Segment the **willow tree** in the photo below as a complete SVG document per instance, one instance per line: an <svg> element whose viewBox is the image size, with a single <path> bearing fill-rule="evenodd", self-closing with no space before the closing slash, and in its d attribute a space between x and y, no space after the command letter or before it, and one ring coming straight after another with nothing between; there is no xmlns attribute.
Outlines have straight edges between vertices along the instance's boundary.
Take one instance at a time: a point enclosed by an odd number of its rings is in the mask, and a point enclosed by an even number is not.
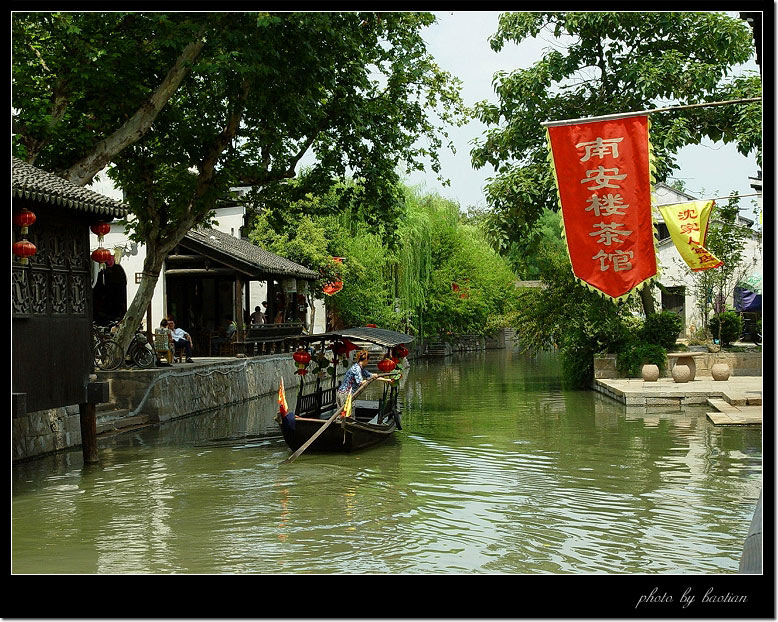
<svg viewBox="0 0 778 622"><path fill-rule="evenodd" d="M519 254L537 232L536 224L544 209L558 210L553 174L548 164L544 121L579 118L687 104L761 96L761 84L758 74L728 78L734 67L749 60L753 54L752 34L745 21L714 12L526 12L501 14L497 32L490 40L491 47L498 52L510 43L520 44L533 36L553 41L540 60L528 68L498 73L493 77L498 103L482 102L475 107L478 118L489 127L470 153L476 169L490 164L496 172L484 189L491 211L488 228L497 248L504 252L517 245ZM703 137L736 143L742 154L761 153L761 105L755 104L705 109L677 110L652 114L651 138L657 161L657 181L662 181L678 166L674 156L683 146L699 143ZM644 288L644 309L652 306L648 288Z"/></svg>
<svg viewBox="0 0 778 622"><path fill-rule="evenodd" d="M112 177L123 191L133 216L128 222L133 237L146 246L142 283L128 309L118 339L127 345L151 298L165 258L193 225L208 222L217 201L233 185L269 186L295 178L300 161L308 154L314 155L313 176L326 182L350 172L361 180L367 196L378 196L397 181L396 167L420 168L427 157L438 171L437 152L446 139L445 125L462 122L463 109L456 80L438 67L428 53L420 31L435 20L430 13L340 13L116 14L105 22L91 14L28 14L15 31L14 54L20 53L25 90L37 95L30 100L15 97L19 131L15 147L24 158L39 135L41 144L34 156L50 170L69 171L110 138L135 112L148 109L157 85L162 83L179 59L185 71L177 87L151 120L110 157ZM59 149L63 140L46 140L53 116L59 85L74 76L83 88L72 88L69 101L78 118L63 113L64 124L80 141L77 149ZM49 44L52 26L60 47L79 46L52 64L36 53ZM90 94L101 97L99 104L86 101ZM120 25L110 37L111 27Z"/></svg>

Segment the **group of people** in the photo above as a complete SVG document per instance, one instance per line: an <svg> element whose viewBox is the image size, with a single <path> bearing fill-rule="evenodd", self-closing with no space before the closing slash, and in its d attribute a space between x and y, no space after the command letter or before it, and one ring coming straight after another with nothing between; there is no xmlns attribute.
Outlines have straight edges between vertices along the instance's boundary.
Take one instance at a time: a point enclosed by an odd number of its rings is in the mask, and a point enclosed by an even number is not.
<svg viewBox="0 0 778 622"><path fill-rule="evenodd" d="M155 332L155 348L157 352L164 353L167 360L167 365L171 363L176 349L184 348L187 363L193 363L192 354L194 346L191 335L182 328L176 326L175 320L170 316L160 321L160 326ZM222 334L212 339L210 343L218 349L221 344L229 343L237 330L237 323L229 316L225 316ZM250 315L249 319L252 325L271 323L267 302L262 302L263 309L256 305L254 312ZM307 308L304 295L297 295L297 301L299 312L304 314ZM280 306L272 323L284 323L284 306Z"/></svg>
<svg viewBox="0 0 778 622"><path fill-rule="evenodd" d="M168 317L160 321L160 326L155 332L155 350L159 353L163 352L166 353L167 364L171 364L174 353L177 348L184 348L187 363L193 363L192 355L193 343L191 335L183 329L176 326L175 321L172 317Z"/></svg>
<svg viewBox="0 0 778 622"><path fill-rule="evenodd" d="M267 302L262 302L262 308L256 306L254 312L250 315L249 319L252 325L267 324L277 324L292 320L291 316L287 318L287 302L283 293L278 292L276 298L276 312L271 321L270 311ZM294 316L304 323L308 305L304 294L297 294L294 300L295 312Z"/></svg>

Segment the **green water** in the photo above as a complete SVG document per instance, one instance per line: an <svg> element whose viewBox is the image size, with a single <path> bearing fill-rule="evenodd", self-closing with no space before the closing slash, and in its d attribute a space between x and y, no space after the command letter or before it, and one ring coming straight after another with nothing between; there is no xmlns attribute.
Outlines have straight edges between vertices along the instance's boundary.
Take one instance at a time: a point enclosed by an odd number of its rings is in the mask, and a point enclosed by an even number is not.
<svg viewBox="0 0 778 622"><path fill-rule="evenodd" d="M701 408L672 412L634 412L593 392L562 390L557 356L529 357L505 350L458 355L441 360L416 360L400 395L405 407L402 430L385 444L353 455L305 454L293 464L279 464L289 453L272 420L276 408L274 396L130 433L100 444L101 465L84 467L79 450L13 467L12 524L12 570L16 573L607 573L735 573L761 485L761 428L712 427Z"/></svg>

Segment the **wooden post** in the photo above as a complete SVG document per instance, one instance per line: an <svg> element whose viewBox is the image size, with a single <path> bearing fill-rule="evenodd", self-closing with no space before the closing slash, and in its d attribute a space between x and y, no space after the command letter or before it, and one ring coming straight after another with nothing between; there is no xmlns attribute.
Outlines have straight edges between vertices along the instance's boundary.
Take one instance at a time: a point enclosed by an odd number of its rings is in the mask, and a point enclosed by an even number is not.
<svg viewBox="0 0 778 622"><path fill-rule="evenodd" d="M150 344L154 344L153 338L152 315L151 307L151 303L149 303L146 313L147 336Z"/></svg>
<svg viewBox="0 0 778 622"><path fill-rule="evenodd" d="M87 383L85 393L86 401L79 404L80 425L81 429L82 451L85 464L95 464L99 462L97 443L96 420L96 404L109 401L110 397L110 390L108 382L97 382L93 380Z"/></svg>
<svg viewBox="0 0 778 622"><path fill-rule="evenodd" d="M241 278L236 275L234 297L234 311L236 324L240 335L243 333L244 327L243 300L242 282Z"/></svg>
<svg viewBox="0 0 778 622"><path fill-rule="evenodd" d="M99 462L97 443L96 420L96 407L95 403L86 402L79 404L81 434L83 458L85 464L95 464Z"/></svg>

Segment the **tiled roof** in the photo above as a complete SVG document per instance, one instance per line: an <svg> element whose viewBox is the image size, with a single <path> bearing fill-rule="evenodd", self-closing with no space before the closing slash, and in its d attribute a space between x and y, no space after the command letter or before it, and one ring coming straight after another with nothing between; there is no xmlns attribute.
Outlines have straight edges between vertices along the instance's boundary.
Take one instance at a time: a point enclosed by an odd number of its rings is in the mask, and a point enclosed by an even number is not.
<svg viewBox="0 0 778 622"><path fill-rule="evenodd" d="M12 156L12 194L14 198L23 198L62 206L71 209L94 213L99 215L120 218L127 216L128 208L121 203L111 198L75 184L43 170Z"/></svg>
<svg viewBox="0 0 778 622"><path fill-rule="evenodd" d="M314 279L319 277L318 273L308 268L288 259L267 251L245 239L240 239L215 229L201 226L191 230L185 235L185 240L191 240L228 255L252 266L262 273L305 279Z"/></svg>

